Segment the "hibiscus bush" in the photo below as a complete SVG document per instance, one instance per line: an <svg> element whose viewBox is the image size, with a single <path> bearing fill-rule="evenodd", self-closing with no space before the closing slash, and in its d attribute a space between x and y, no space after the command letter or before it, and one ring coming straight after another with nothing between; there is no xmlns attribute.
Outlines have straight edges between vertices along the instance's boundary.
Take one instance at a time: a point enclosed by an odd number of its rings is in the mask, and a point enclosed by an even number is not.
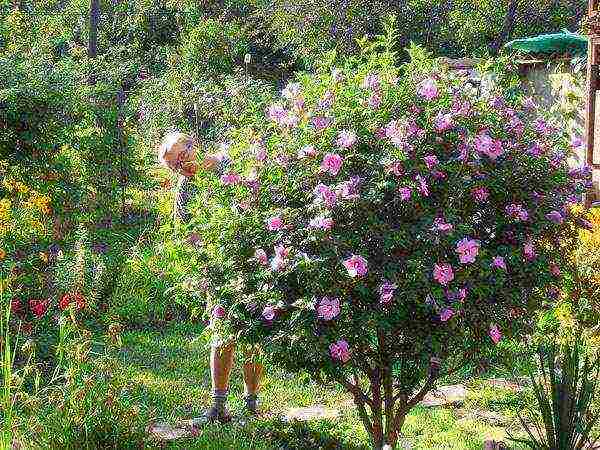
<svg viewBox="0 0 600 450"><path fill-rule="evenodd" d="M576 139L563 133L531 100L503 96L501 91L482 99L461 74L444 72L421 48L410 48L411 61L399 67L395 64L393 31L372 42L360 41L364 51L341 67L330 67L334 57L324 59L315 74L301 74L253 125L234 132L222 173L203 176L205 207L191 224L202 237L212 283L208 287L218 333L234 335L243 342L262 345L267 355L290 371L307 371L319 382L337 381L353 395L360 416L376 447L395 444L407 414L441 378L483 356L506 336L519 339L531 328L535 312L552 302L551 290L560 271L555 242L572 220L569 207L586 188L588 169L569 170L566 160Z"/></svg>

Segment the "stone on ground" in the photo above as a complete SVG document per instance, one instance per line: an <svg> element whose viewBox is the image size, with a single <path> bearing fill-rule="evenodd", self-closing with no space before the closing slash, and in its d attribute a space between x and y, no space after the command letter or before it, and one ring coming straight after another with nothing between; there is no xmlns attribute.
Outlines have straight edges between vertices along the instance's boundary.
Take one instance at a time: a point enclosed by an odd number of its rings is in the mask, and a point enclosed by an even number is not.
<svg viewBox="0 0 600 450"><path fill-rule="evenodd" d="M440 386L427 394L420 404L426 407L430 407L459 404L463 402L467 396L467 388L463 385L458 385Z"/></svg>
<svg viewBox="0 0 600 450"><path fill-rule="evenodd" d="M194 434L192 429L188 427L180 426L175 426L165 423L156 423L148 427L149 434L155 438L161 441L172 441L184 438L192 437Z"/></svg>
<svg viewBox="0 0 600 450"><path fill-rule="evenodd" d="M310 407L292 408L288 409L285 415L285 420L291 421L293 420L304 421L328 419L335 419L339 417L340 411L336 409L330 408L320 405L315 405Z"/></svg>

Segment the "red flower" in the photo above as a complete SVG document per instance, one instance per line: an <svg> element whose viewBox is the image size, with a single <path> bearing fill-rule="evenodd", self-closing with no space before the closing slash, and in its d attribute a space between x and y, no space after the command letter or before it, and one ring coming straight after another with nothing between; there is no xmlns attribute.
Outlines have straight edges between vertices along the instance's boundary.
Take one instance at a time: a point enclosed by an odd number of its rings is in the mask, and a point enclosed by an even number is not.
<svg viewBox="0 0 600 450"><path fill-rule="evenodd" d="M59 303L59 308L63 311L69 307L72 302L75 302L77 310L82 310L86 305L85 299L80 293L76 292L77 293L67 293L63 295Z"/></svg>
<svg viewBox="0 0 600 450"><path fill-rule="evenodd" d="M77 310L81 310L85 308L86 304L85 298L84 298L82 294L78 293L74 293L73 296L76 303L76 306Z"/></svg>
<svg viewBox="0 0 600 450"><path fill-rule="evenodd" d="M29 301L29 306L34 316L39 319L40 318L45 314L48 308L48 301L46 300L38 300L32 299L30 300Z"/></svg>
<svg viewBox="0 0 600 450"><path fill-rule="evenodd" d="M11 313L16 314L20 314L18 313L22 312L22 306L21 301L17 298L13 298L11 301Z"/></svg>

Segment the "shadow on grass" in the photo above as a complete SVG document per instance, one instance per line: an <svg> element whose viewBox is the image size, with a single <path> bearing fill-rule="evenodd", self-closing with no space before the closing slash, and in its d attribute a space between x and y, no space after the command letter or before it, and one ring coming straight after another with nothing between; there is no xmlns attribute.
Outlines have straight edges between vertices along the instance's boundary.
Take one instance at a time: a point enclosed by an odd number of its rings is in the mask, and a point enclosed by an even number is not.
<svg viewBox="0 0 600 450"><path fill-rule="evenodd" d="M336 427L337 421L313 421L309 422L299 421L288 422L281 419L273 419L264 423L265 440L273 444L275 448L286 450L322 449L327 450L365 450L367 447L348 441L346 436L342 439L336 435Z"/></svg>

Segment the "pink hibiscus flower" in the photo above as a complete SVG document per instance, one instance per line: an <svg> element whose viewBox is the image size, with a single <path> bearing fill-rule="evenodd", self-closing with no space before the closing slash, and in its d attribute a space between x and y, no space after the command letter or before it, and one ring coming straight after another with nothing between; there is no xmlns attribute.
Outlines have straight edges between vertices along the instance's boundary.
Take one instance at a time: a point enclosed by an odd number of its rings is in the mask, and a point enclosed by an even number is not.
<svg viewBox="0 0 600 450"><path fill-rule="evenodd" d="M340 314L340 301L336 298L323 297L319 303L317 307L317 314L320 319L327 321L332 320Z"/></svg>
<svg viewBox="0 0 600 450"><path fill-rule="evenodd" d="M434 99L438 97L439 93L437 85L434 79L429 78L422 81L420 85L417 92L422 97L429 101Z"/></svg>
<svg viewBox="0 0 600 450"><path fill-rule="evenodd" d="M221 177L221 181L224 185L228 186L229 185L235 185L241 182L241 178L237 173L231 172L230 173L224 174Z"/></svg>
<svg viewBox="0 0 600 450"><path fill-rule="evenodd" d="M447 285L454 279L454 275L453 270L451 265L447 263L442 263L440 264L435 264L433 274L435 280L443 286Z"/></svg>
<svg viewBox="0 0 600 450"><path fill-rule="evenodd" d="M340 155L332 153L327 153L324 157L321 166L321 171L328 173L333 176L336 176L339 172L341 168L343 163L343 159Z"/></svg>
<svg viewBox="0 0 600 450"><path fill-rule="evenodd" d="M380 304L389 304L393 299L397 286L396 284L393 284L387 280L384 280L380 286L378 290L380 297Z"/></svg>
<svg viewBox="0 0 600 450"><path fill-rule="evenodd" d="M412 193L412 189L409 187L400 187L399 190L400 198L404 201L409 200L411 197Z"/></svg>
<svg viewBox="0 0 600 450"><path fill-rule="evenodd" d="M283 219L279 216L275 216L268 219L267 220L267 229L270 231L278 231L284 228L284 224Z"/></svg>
<svg viewBox="0 0 600 450"><path fill-rule="evenodd" d="M212 313L212 317L215 319L221 319L225 317L226 315L226 311L221 305L217 305L213 308Z"/></svg>
<svg viewBox="0 0 600 450"><path fill-rule="evenodd" d="M498 344L502 337L502 334L496 324L492 324L489 330L489 335L492 340L494 344Z"/></svg>
<svg viewBox="0 0 600 450"><path fill-rule="evenodd" d="M428 169L432 169L434 167L439 164L439 162L437 156L433 155L428 155L423 158L423 159Z"/></svg>
<svg viewBox="0 0 600 450"><path fill-rule="evenodd" d="M265 265L265 267L268 263L268 259L266 253L263 249L260 248L255 251L255 257L261 265Z"/></svg>
<svg viewBox="0 0 600 450"><path fill-rule="evenodd" d="M267 305L263 310L262 315L263 319L270 322L274 320L276 315L276 311L274 307L269 305Z"/></svg>
<svg viewBox="0 0 600 450"><path fill-rule="evenodd" d="M343 339L331 344L329 348L332 359L340 361L344 363L348 362L350 358L349 346L347 342Z"/></svg>
<svg viewBox="0 0 600 450"><path fill-rule="evenodd" d="M501 256L495 256L492 260L491 266L494 268L503 269L503 270L507 270L507 265L506 267L505 259Z"/></svg>
<svg viewBox="0 0 600 450"><path fill-rule="evenodd" d="M353 278L357 277L361 277L367 274L368 271L367 262L362 256L357 255L353 255L342 263L347 270L349 276Z"/></svg>
<svg viewBox="0 0 600 450"><path fill-rule="evenodd" d="M486 155L492 160L496 160L503 153L502 144L501 140L495 140L485 132L480 132L475 138L475 147L478 152Z"/></svg>
<svg viewBox="0 0 600 450"><path fill-rule="evenodd" d="M441 218L436 218L433 223L435 229L436 229L443 232L448 232L453 230L453 225L449 223L446 223L444 219L444 218L439 217Z"/></svg>
<svg viewBox="0 0 600 450"><path fill-rule="evenodd" d="M454 310L450 308L444 308L440 314L440 320L443 322L447 321L455 315Z"/></svg>
<svg viewBox="0 0 600 450"><path fill-rule="evenodd" d="M450 129L454 126L453 122L453 118L452 114L447 113L445 114L440 111L436 117L435 122L435 128L437 132L441 133Z"/></svg>
<svg viewBox="0 0 600 450"><path fill-rule="evenodd" d="M324 202L326 206L330 209L334 207L337 201L337 196L336 192L329 187L323 184L318 184L315 189L315 194Z"/></svg>
<svg viewBox="0 0 600 450"><path fill-rule="evenodd" d="M459 255L460 262L464 264L473 263L477 257L480 245L477 241L466 237L457 243L456 251Z"/></svg>
<svg viewBox="0 0 600 450"><path fill-rule="evenodd" d="M339 147L344 148L349 148L353 146L357 141L357 136L353 131L349 130L343 130L339 132L338 137L336 143Z"/></svg>
<svg viewBox="0 0 600 450"><path fill-rule="evenodd" d="M333 219L323 216L319 216L317 217L312 219L309 223L309 227L314 228L316 228L326 230L331 230L334 224Z"/></svg>
<svg viewBox="0 0 600 450"><path fill-rule="evenodd" d="M531 261L535 260L537 256L534 245L531 241L529 241L524 244L523 249L523 254L525 258L527 261Z"/></svg>

